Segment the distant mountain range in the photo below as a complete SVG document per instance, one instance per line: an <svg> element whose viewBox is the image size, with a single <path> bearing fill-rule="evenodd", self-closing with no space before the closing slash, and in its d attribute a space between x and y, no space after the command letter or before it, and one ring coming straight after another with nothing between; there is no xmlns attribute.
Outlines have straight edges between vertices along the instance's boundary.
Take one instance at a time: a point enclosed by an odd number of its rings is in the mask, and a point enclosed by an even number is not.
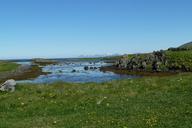
<svg viewBox="0 0 192 128"><path fill-rule="evenodd" d="M106 54L102 54L98 55L81 55L77 57L80 58L94 58L107 57L119 56L123 56L120 54L110 54L112 55Z"/></svg>

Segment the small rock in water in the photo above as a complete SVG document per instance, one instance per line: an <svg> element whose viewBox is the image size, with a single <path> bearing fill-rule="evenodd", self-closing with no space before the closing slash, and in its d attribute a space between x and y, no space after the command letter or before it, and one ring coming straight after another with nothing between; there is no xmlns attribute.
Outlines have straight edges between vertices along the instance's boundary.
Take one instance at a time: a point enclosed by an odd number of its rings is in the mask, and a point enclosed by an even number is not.
<svg viewBox="0 0 192 128"><path fill-rule="evenodd" d="M89 68L90 67L86 66L85 65L84 70L88 70Z"/></svg>
<svg viewBox="0 0 192 128"><path fill-rule="evenodd" d="M90 67L91 70L96 70L98 68L96 67Z"/></svg>
<svg viewBox="0 0 192 128"><path fill-rule="evenodd" d="M95 69L93 68L95 67L90 67L91 70Z"/></svg>
<svg viewBox="0 0 192 128"><path fill-rule="evenodd" d="M76 71L77 70L72 70L72 73L75 73Z"/></svg>
<svg viewBox="0 0 192 128"><path fill-rule="evenodd" d="M12 79L6 81L1 85L0 86L0 91L7 91L8 92L9 91L14 92L15 91L16 81Z"/></svg>
<svg viewBox="0 0 192 128"><path fill-rule="evenodd" d="M59 69L59 73L62 73L64 71L60 70Z"/></svg>

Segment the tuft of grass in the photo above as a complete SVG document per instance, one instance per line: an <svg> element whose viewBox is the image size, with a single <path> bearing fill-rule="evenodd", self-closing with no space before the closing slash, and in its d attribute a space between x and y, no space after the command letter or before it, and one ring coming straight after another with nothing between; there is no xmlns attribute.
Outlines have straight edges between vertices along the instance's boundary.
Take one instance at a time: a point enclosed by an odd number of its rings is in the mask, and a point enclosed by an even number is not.
<svg viewBox="0 0 192 128"><path fill-rule="evenodd" d="M98 84L94 83L81 84L61 83L60 82L49 85L41 84L43 85L22 84L18 85L15 93L0 93L0 127L5 128L19 128L23 127L30 128L36 128L40 127L51 128L130 128L153 128L151 127L160 128L170 127L178 128L183 127L185 128L192 127L192 99L191 101L192 93L192 73L187 73L185 74L179 74L175 76L169 76L160 78L156 77L148 78L150 77L128 80L121 80Z"/></svg>

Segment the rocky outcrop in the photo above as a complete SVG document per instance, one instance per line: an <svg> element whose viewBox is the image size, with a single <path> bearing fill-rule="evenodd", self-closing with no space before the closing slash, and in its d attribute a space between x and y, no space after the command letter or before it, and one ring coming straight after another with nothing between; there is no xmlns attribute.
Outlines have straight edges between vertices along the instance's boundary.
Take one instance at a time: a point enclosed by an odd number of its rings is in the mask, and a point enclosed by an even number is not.
<svg viewBox="0 0 192 128"><path fill-rule="evenodd" d="M171 51L167 50L169 51L157 51L152 53L146 54L142 54L128 55L123 57L115 63L115 67L119 69L125 69L131 71L137 71L142 72L140 71L151 72L188 72L192 71L192 63L191 65L192 59L190 51L185 52L181 51Z"/></svg>
<svg viewBox="0 0 192 128"><path fill-rule="evenodd" d="M159 51L155 52L147 54L137 54L130 56L132 57L126 56L125 56L121 59L116 62L115 66L122 69L126 69L132 71L164 71L167 69L165 68L164 68L167 62L166 57L164 53L164 51Z"/></svg>

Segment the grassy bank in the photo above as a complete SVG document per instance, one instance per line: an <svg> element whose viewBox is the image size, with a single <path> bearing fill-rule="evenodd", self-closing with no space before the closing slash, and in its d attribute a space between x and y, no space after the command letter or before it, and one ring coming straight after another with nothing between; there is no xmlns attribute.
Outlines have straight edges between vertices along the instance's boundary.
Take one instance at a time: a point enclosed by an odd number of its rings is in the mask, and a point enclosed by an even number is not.
<svg viewBox="0 0 192 128"><path fill-rule="evenodd" d="M43 72L41 67L37 66L38 65L34 65L32 66L28 69L21 72L22 73L17 73L8 77L5 79L4 78L4 81L8 79L23 80L36 78L41 75L46 75L50 73ZM1 78L0 81L0 82L3 81Z"/></svg>
<svg viewBox="0 0 192 128"><path fill-rule="evenodd" d="M181 74L174 76L170 76L158 78L158 77L149 78L149 77L131 80L122 80L99 84L90 83L88 84L79 84L57 83L50 85L31 85L27 84L23 85L18 85L15 93L0 93L0 127L5 128L37 128L41 127L46 128L117 128L153 128L151 127L160 128L181 128L179 127L187 128L192 127L192 99L191 101L192 93L192 74L188 73L189 74Z"/></svg>
<svg viewBox="0 0 192 128"><path fill-rule="evenodd" d="M0 72L4 72L11 71L17 69L19 65L15 63L9 62L0 61Z"/></svg>
<svg viewBox="0 0 192 128"><path fill-rule="evenodd" d="M30 66L24 66L14 63L10 62L6 62L2 61L4 62L0 62L0 83L1 83L7 80L7 79L24 80L38 77L38 76L47 74L49 73L42 72L42 68L36 65Z"/></svg>

